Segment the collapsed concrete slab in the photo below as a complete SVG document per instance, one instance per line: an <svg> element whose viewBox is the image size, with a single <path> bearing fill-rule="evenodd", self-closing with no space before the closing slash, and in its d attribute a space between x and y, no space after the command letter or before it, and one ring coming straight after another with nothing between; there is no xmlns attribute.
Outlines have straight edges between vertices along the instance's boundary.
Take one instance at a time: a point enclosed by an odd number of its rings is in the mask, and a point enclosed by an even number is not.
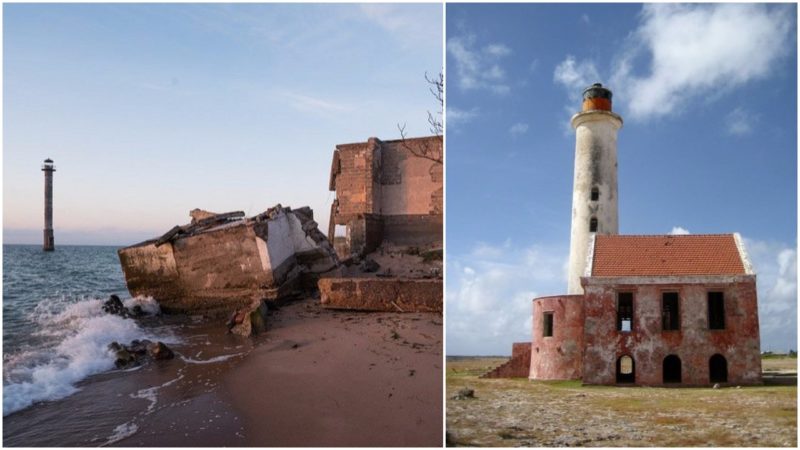
<svg viewBox="0 0 800 450"><path fill-rule="evenodd" d="M443 285L442 280L436 279L367 278L326 278L319 280L318 285L320 292L322 306L326 308L371 311L404 312L442 312L442 299Z"/></svg>
<svg viewBox="0 0 800 450"><path fill-rule="evenodd" d="M128 289L133 296L150 296L157 300L164 312L178 312L212 314L227 314L234 310L249 306L256 300L276 301L299 293L306 287L314 287L321 276L338 274L339 262L335 252L323 233L319 231L310 208L304 207L293 210L280 204L256 216L245 219L243 212L216 214L198 210L191 211L192 223L174 227L161 237L121 249L118 253Z"/></svg>

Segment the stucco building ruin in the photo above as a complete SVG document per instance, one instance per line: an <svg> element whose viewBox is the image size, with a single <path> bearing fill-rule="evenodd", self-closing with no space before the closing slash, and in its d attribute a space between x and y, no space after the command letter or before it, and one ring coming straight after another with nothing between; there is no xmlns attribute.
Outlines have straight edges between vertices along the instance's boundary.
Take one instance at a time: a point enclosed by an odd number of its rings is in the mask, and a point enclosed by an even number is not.
<svg viewBox="0 0 800 450"><path fill-rule="evenodd" d="M586 384L630 384L654 386L666 385L757 384L761 382L760 343L755 275L739 234L634 236L618 234L617 192L617 131L622 127L622 118L612 112L611 91L596 83L584 91L583 110L572 118L576 141L568 294L533 299L533 332L527 377L536 380L580 379ZM503 376L521 376L526 369L516 362L497 372ZM516 360L525 354L522 346L514 348Z"/></svg>
<svg viewBox="0 0 800 450"><path fill-rule="evenodd" d="M405 245L441 245L443 222L443 182L442 141L440 136L385 141L372 137L365 142L337 145L333 155L330 176L329 189L336 193L331 209L328 237L334 244L340 257L345 258L351 255L364 255L374 250L384 241Z"/></svg>

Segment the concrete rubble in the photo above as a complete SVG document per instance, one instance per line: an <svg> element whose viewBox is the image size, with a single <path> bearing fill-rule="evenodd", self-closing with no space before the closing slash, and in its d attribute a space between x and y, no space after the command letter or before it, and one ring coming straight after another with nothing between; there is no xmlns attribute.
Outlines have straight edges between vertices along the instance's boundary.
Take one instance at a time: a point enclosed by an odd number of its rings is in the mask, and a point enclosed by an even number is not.
<svg viewBox="0 0 800 450"><path fill-rule="evenodd" d="M297 296L315 287L321 277L336 275L340 266L338 258L324 234L318 230L312 210L307 207L293 209L279 204L262 213L247 219L242 211L217 214L196 209L191 212L192 221L188 224L176 226L160 237L121 249L118 252L128 289L133 296L149 296L157 300L164 312L215 315L228 314L232 311L257 309L261 301L276 302Z"/></svg>

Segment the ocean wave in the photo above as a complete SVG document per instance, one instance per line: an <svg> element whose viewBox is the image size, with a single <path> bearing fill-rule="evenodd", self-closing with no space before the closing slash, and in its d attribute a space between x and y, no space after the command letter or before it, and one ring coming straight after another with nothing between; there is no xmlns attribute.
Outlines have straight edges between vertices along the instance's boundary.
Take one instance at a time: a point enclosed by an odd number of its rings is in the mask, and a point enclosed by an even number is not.
<svg viewBox="0 0 800 450"><path fill-rule="evenodd" d="M54 301L43 301L35 310L32 317L39 326L48 329L46 335L51 338L39 348L22 351L4 358L3 416L25 408L37 402L57 400L71 395L79 390L75 385L88 376L114 369L115 354L107 348L112 341L127 343L135 339L161 340L171 343L172 337L155 336L150 332L143 330L134 320L104 313L102 309L103 300L87 299L68 304L58 299ZM149 304L145 298L143 305Z"/></svg>

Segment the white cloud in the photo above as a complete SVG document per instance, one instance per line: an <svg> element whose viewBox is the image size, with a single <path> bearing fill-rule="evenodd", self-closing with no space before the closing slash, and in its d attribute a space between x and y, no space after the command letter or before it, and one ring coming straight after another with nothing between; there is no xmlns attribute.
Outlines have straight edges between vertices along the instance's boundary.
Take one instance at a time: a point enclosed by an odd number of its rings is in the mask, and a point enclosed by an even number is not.
<svg viewBox="0 0 800 450"><path fill-rule="evenodd" d="M491 44L484 47L484 51L494 56L505 56L511 53L511 49L503 44Z"/></svg>
<svg viewBox="0 0 800 450"><path fill-rule="evenodd" d="M791 52L792 9L783 5L745 4L648 4L643 7L642 22L629 39L629 44L617 58L611 80L628 110L625 114L634 119L650 119L674 113L693 99L717 95L749 82L766 77L775 69L782 58ZM633 74L634 60L645 57L649 62L649 74Z"/></svg>
<svg viewBox="0 0 800 450"><path fill-rule="evenodd" d="M691 233L686 229L682 227L678 226L674 226L670 232L668 233L671 235L687 235Z"/></svg>
<svg viewBox="0 0 800 450"><path fill-rule="evenodd" d="M757 275L757 287L759 311L759 320L762 349L776 351L796 350L797 332L797 255L796 249L784 243L768 242L744 238L744 244Z"/></svg>
<svg viewBox="0 0 800 450"><path fill-rule="evenodd" d="M529 129L529 125L524 123L516 123L510 127L509 131L511 135L516 137L517 136L527 133L528 129Z"/></svg>
<svg viewBox="0 0 800 450"><path fill-rule="evenodd" d="M588 15L584 13L585 14L582 14L580 19L582 22L586 24L590 24L591 21L589 16Z"/></svg>
<svg viewBox="0 0 800 450"><path fill-rule="evenodd" d="M447 50L453 58L455 63L453 72L460 88L465 90L474 89L485 89L500 94L506 94L511 91L506 79L506 73L499 61L511 53L511 49L501 43L491 43L480 48L476 47L476 38L472 35L450 37L447 41Z"/></svg>
<svg viewBox="0 0 800 450"><path fill-rule="evenodd" d="M726 124L728 133L735 136L742 136L750 134L753 128L753 124L757 121L757 116L756 116L740 107L737 107L726 116Z"/></svg>
<svg viewBox="0 0 800 450"><path fill-rule="evenodd" d="M448 105L446 113L446 126L456 128L474 119L478 114L478 108L474 107L468 110L464 110Z"/></svg>
<svg viewBox="0 0 800 450"><path fill-rule="evenodd" d="M590 85L601 80L597 69L593 62L589 61L585 61L577 62L573 55L569 55L555 68L554 75L554 81L563 85L568 91L571 98L574 99L580 96L583 90Z"/></svg>
<svg viewBox="0 0 800 450"><path fill-rule="evenodd" d="M447 354L509 354L512 342L531 340L531 300L541 294L557 294L566 291L566 274L564 270L568 249L535 245L527 247L517 246L510 239L500 244L478 243L466 256L448 255L447 308Z"/></svg>

